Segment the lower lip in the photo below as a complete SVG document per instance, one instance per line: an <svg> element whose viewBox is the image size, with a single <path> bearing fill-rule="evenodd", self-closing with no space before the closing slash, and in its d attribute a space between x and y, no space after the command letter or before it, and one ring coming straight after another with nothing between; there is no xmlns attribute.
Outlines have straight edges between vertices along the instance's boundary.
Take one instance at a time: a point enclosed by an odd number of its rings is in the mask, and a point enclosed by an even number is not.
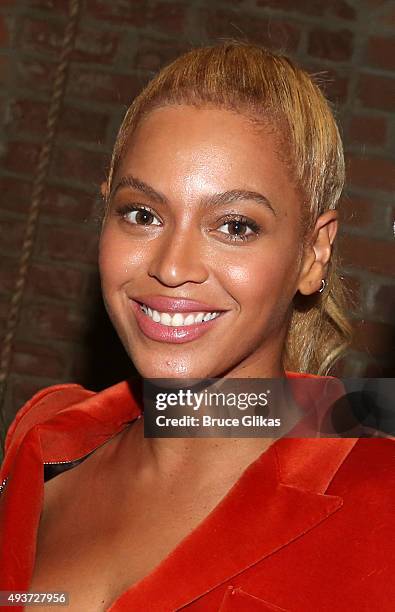
<svg viewBox="0 0 395 612"><path fill-rule="evenodd" d="M222 314L215 318L209 321L185 326L174 327L164 325L154 321L147 315L143 313L139 304L133 300L131 300L132 305L136 318L138 324L142 332L149 338L155 341L179 344L195 340L208 332L222 315Z"/></svg>

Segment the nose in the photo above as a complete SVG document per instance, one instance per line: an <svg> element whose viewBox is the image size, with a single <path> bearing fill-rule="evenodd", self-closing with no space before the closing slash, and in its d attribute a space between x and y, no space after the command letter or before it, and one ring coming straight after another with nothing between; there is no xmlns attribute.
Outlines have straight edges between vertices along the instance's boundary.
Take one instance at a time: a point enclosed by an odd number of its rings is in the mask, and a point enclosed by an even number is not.
<svg viewBox="0 0 395 612"><path fill-rule="evenodd" d="M162 284L171 287L176 287L189 282L201 284L208 278L207 258L204 253L204 246L202 243L202 237L198 231L184 230L182 231L169 233L167 236L163 235L159 238L148 269L149 276L155 278Z"/></svg>

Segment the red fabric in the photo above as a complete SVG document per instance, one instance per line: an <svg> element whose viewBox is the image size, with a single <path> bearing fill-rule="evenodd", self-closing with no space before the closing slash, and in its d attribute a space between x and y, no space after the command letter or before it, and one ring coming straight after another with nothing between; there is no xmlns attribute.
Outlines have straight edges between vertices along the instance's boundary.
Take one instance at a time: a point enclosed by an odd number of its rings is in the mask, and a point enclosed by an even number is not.
<svg viewBox="0 0 395 612"><path fill-rule="evenodd" d="M281 438L248 467L226 496L200 525L191 533L145 578L122 594L108 609L115 612L148 610L162 612L177 610L235 612L274 611L393 611L395 599L393 515L394 511L395 445L392 439ZM100 393L89 392L78 385L57 385L41 391L19 411L7 435L6 455L1 471L1 479L8 478L0 498L0 590L28 590L34 565L36 537L43 500L43 462L76 460L90 452L127 426L128 422L141 413L128 382L122 382ZM287 373L289 379L300 379L302 375Z"/></svg>

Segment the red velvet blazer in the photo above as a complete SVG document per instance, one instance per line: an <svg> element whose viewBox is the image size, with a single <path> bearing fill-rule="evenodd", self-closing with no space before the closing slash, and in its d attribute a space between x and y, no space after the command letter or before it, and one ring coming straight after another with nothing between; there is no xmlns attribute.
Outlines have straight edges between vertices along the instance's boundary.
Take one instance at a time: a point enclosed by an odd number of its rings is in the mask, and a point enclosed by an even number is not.
<svg viewBox="0 0 395 612"><path fill-rule="evenodd" d="M395 609L394 517L395 443L389 438L315 438L280 438L248 467L234 486L202 523L195 529L147 576L122 594L108 609L114 612L136 611L167 612L176 610L234 612L275 611L304 612L329 611L388 612ZM1 472L2 491L0 495L0 546L1 590L27 590L31 580L35 557L36 537L43 500L43 464L72 461L84 457L123 429L140 414L140 408L127 382L123 382L97 394L74 384L53 386L38 393L19 411L8 432L5 458ZM292 379L302 376L288 373Z"/></svg>

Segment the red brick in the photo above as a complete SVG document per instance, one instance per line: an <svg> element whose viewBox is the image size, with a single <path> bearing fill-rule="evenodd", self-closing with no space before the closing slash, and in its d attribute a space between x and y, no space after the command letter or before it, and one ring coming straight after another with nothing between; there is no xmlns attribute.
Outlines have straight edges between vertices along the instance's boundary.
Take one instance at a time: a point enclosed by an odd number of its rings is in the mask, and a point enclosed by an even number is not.
<svg viewBox="0 0 395 612"><path fill-rule="evenodd" d="M376 37L369 38L367 50L367 59L369 64L378 67L389 70L395 70L395 38Z"/></svg>
<svg viewBox="0 0 395 612"><path fill-rule="evenodd" d="M11 368L14 373L25 375L52 378L59 378L64 375L66 366L66 359L59 351L51 347L20 341L14 344Z"/></svg>
<svg viewBox="0 0 395 612"><path fill-rule="evenodd" d="M143 84L141 79L132 74L122 75L91 71L85 68L78 66L71 66L70 75L67 86L67 94L76 98L92 101L106 103L114 103L118 105L129 105L142 88Z"/></svg>
<svg viewBox="0 0 395 612"><path fill-rule="evenodd" d="M30 8L36 9L49 10L53 13L54 12L64 13L68 14L70 7L70 0L24 0L24 5Z"/></svg>
<svg viewBox="0 0 395 612"><path fill-rule="evenodd" d="M9 170L26 174L34 174L38 159L40 148L40 144L25 142L11 141L8 145L8 149L4 161L4 167Z"/></svg>
<svg viewBox="0 0 395 612"><path fill-rule="evenodd" d="M343 196L339 208L339 214L341 223L357 227L367 227L373 222L373 213L374 209L372 203L367 199L355 196Z"/></svg>
<svg viewBox="0 0 395 612"><path fill-rule="evenodd" d="M27 210L30 198L31 190L31 182L4 176L0 177L0 178L0 194L1 192L0 205L1 209L6 210L10 210L16 212L24 212Z"/></svg>
<svg viewBox="0 0 395 612"><path fill-rule="evenodd" d="M360 76L358 87L358 97L364 106L379 109L393 111L395 96L395 78L389 78L381 76L371 75L364 74Z"/></svg>
<svg viewBox="0 0 395 612"><path fill-rule="evenodd" d="M94 232L85 228L69 228L58 226L55 231L53 226L43 224L40 228L37 244L37 248L38 254L51 260L55 260L72 261L88 263L96 263L97 257L97 249L98 235Z"/></svg>
<svg viewBox="0 0 395 612"><path fill-rule="evenodd" d="M178 34L185 30L187 18L187 11L188 7L185 3L165 2L155 2L150 8L147 14L147 21L151 27L161 29L167 33L169 32Z"/></svg>
<svg viewBox="0 0 395 612"><path fill-rule="evenodd" d="M358 268L382 275L395 275L395 244L390 242L375 240L360 236L342 235L339 238L339 250L341 257L343 266L350 266Z"/></svg>
<svg viewBox="0 0 395 612"><path fill-rule="evenodd" d="M353 5L347 0L327 0L326 2L322 2L322 0L306 0L296 5L294 0L257 0L257 5L264 7L270 6L270 7L286 11L295 11L311 15L322 15L327 12L343 19L355 19L356 14Z"/></svg>
<svg viewBox="0 0 395 612"><path fill-rule="evenodd" d="M338 103L342 103L346 101L348 96L349 78L348 74L339 72L329 68L322 69L322 66L309 64L310 65L304 67L314 79L329 100Z"/></svg>
<svg viewBox="0 0 395 612"><path fill-rule="evenodd" d="M3 83L7 82L10 67L9 58L6 56L0 56L0 78Z"/></svg>
<svg viewBox="0 0 395 612"><path fill-rule="evenodd" d="M73 312L69 305L60 305L52 303L44 304L31 304L23 310L20 326L20 330L24 338L34 339L61 340L77 341L82 339L87 323L81 315Z"/></svg>
<svg viewBox="0 0 395 612"><path fill-rule="evenodd" d="M29 275L26 289L26 293L32 295L46 296L60 299L71 300L78 299L81 295L84 283L84 275L82 271L77 269L55 265L54 263L48 264L33 262L29 271Z"/></svg>
<svg viewBox="0 0 395 612"><path fill-rule="evenodd" d="M342 278L342 283L346 291L347 295L347 300L349 304L349 309L355 312L359 311L361 307L360 299L361 297L361 282L359 278L354 276L348 275L344 275Z"/></svg>
<svg viewBox="0 0 395 612"><path fill-rule="evenodd" d="M44 191L42 205L42 214L50 215L57 219L61 218L69 220L80 221L84 221L90 218L93 205L93 196L83 191L62 186L46 185ZM32 186L30 182L10 177L0 177L0 192L3 196L0 199L2 209L17 212L27 212L30 203Z"/></svg>
<svg viewBox="0 0 395 612"><path fill-rule="evenodd" d="M354 155L348 155L347 159L348 177L349 183L353 185L370 189L388 190L389 191L395 189L395 162L391 160L374 157L361 157Z"/></svg>
<svg viewBox="0 0 395 612"><path fill-rule="evenodd" d="M51 178L55 178L79 181L91 186L98 185L105 179L105 169L108 162L108 156L98 152L74 148L63 148L57 147L54 152L50 174Z"/></svg>
<svg viewBox="0 0 395 612"><path fill-rule="evenodd" d="M390 321L394 321L395 305L395 285L386 284L379 287L376 292L374 298L374 304L373 308L371 312L376 316Z"/></svg>
<svg viewBox="0 0 395 612"><path fill-rule="evenodd" d="M107 126L108 122L108 118L105 114L79 109L69 105L63 109L60 118L58 129L58 134L74 140L99 142L105 139ZM12 128L14 132L22 131L42 134L46 127L49 103L41 102L25 99L15 101L12 105L11 110Z"/></svg>
<svg viewBox="0 0 395 612"><path fill-rule="evenodd" d="M21 131L25 131L42 134L43 129L45 128L48 111L48 105L47 103L24 99L20 100L13 100L10 106L10 126L13 133L17 133Z"/></svg>
<svg viewBox="0 0 395 612"><path fill-rule="evenodd" d="M344 61L349 60L352 54L353 46L353 34L348 30L344 30L332 31L321 28L316 28L310 31L308 42L308 53L313 56L334 61Z"/></svg>
<svg viewBox="0 0 395 612"><path fill-rule="evenodd" d="M1 99L0 97L0 128L2 128L3 123L5 116L6 118L5 111L6 107L8 103L5 99Z"/></svg>
<svg viewBox="0 0 395 612"><path fill-rule="evenodd" d="M334 0L330 3L330 13L337 17L347 20L354 20L356 17L356 12L355 8L349 0Z"/></svg>
<svg viewBox="0 0 395 612"><path fill-rule="evenodd" d="M136 57L133 65L138 69L141 69L153 71L160 69L163 65L168 63L189 49L188 45L184 44L178 40L157 40L148 36L141 35L139 39Z"/></svg>
<svg viewBox="0 0 395 612"><path fill-rule="evenodd" d="M232 12L224 10L211 10L203 9L201 12L201 21L206 24L206 29L209 37L215 40L220 37L224 37L235 36L248 39L248 41L267 45L268 47L286 49L290 51L295 51L298 45L300 37L300 30L296 25L282 21L272 19L253 15Z"/></svg>
<svg viewBox="0 0 395 612"><path fill-rule="evenodd" d="M4 332L9 311L10 304L10 300L9 296L5 296L0 294L0 332L2 333Z"/></svg>
<svg viewBox="0 0 395 612"><path fill-rule="evenodd" d="M46 93L48 94L52 91L54 78L55 76L56 64L45 60L26 57L21 58L16 61L16 77L19 87L32 90L36 92Z"/></svg>
<svg viewBox="0 0 395 612"><path fill-rule="evenodd" d="M0 47L7 47L9 43L9 31L7 23L5 17L2 15L0 15Z"/></svg>
<svg viewBox="0 0 395 612"><path fill-rule="evenodd" d="M355 337L353 343L353 348L366 352L375 357L382 356L394 351L395 335L395 327L384 323L380 323L367 320L356 321L355 328Z"/></svg>
<svg viewBox="0 0 395 612"><path fill-rule="evenodd" d="M122 0L111 0L111 3L106 0L87 0L87 9L88 13L95 18L102 20L106 22L111 21L130 24L136 26L141 27L146 24L147 6L147 0L133 0L133 2Z"/></svg>
<svg viewBox="0 0 395 612"><path fill-rule="evenodd" d="M56 58L58 57L62 47L65 30L65 22L49 21L42 19L31 19L27 18L24 22L20 37L20 46L26 51L51 53ZM74 45L74 50L72 54L72 59L82 61L100 61L100 63L107 63L112 62L116 54L119 42L119 33L115 32L98 30L80 26L77 33Z"/></svg>
<svg viewBox="0 0 395 612"><path fill-rule="evenodd" d="M392 7L391 4L388 4L387 10L378 18L378 22L382 25L387 27L392 28L395 26L395 7Z"/></svg>
<svg viewBox="0 0 395 612"><path fill-rule="evenodd" d="M25 226L24 222L16 219L4 217L0 217L0 248L2 252L12 252L19 254L23 242Z"/></svg>
<svg viewBox="0 0 395 612"><path fill-rule="evenodd" d="M48 215L52 215L55 219L62 218L73 221L85 221L90 217L93 203L93 196L83 191L62 186L46 185L43 197L43 211Z"/></svg>
<svg viewBox="0 0 395 612"><path fill-rule="evenodd" d="M17 256L13 257L7 257L4 255L1 256L0 275L0 287L2 292L11 292L14 290L16 279L18 267L19 259Z"/></svg>
<svg viewBox="0 0 395 612"><path fill-rule="evenodd" d="M356 142L364 144L369 144L377 146L381 146L385 144L387 133L387 120L382 117L374 117L361 115L352 117L347 133L348 139L352 142Z"/></svg>
<svg viewBox="0 0 395 612"><path fill-rule="evenodd" d="M97 143L103 143L106 139L106 135L109 119L107 114L84 110L70 106L66 106L63 111L60 117L59 131L59 135L75 140L83 141L89 141Z"/></svg>
<svg viewBox="0 0 395 612"><path fill-rule="evenodd" d="M32 380L26 378L26 375L22 376L13 375L10 380L11 385L11 404L14 414L20 408L38 391L49 385L51 383L44 379ZM54 380L52 384L59 382Z"/></svg>

